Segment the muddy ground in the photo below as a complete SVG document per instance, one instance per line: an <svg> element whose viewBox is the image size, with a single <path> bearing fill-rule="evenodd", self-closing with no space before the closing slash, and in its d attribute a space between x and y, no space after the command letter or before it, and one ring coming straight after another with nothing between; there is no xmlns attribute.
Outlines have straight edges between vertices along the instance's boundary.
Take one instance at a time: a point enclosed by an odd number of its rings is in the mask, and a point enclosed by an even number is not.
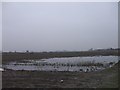
<svg viewBox="0 0 120 90"><path fill-rule="evenodd" d="M17 71L7 70L3 72L2 76L2 80L3 88L117 88L118 86L118 65L117 65L113 67L102 71L96 72L90 72L86 73L82 72L83 73L79 72L49 72L31 71ZM60 81L63 80L63 82Z"/></svg>
<svg viewBox="0 0 120 90"><path fill-rule="evenodd" d="M114 67L106 69L102 71L92 72L86 72L88 73L82 72L52 72L34 71L19 71L7 70L2 73L2 87L5 88L118 88L118 65L117 63ZM102 55L104 56L113 55L117 56L118 55L118 51L116 50L105 50L107 51L101 50L103 51L93 51L75 52L51 52L33 53L20 53L16 52L2 53L2 63L5 64L10 62L13 61L27 59L40 59L44 58L61 57L68 57L85 56L89 56ZM63 82L60 81L64 80L63 81Z"/></svg>

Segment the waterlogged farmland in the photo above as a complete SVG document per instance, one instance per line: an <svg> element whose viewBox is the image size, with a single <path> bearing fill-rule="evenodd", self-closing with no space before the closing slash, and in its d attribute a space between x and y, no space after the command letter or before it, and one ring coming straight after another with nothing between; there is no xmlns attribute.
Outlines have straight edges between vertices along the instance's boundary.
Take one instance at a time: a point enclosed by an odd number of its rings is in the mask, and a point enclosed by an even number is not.
<svg viewBox="0 0 120 90"><path fill-rule="evenodd" d="M74 71L83 72L90 72L102 70L107 68L111 67L118 62L118 56L89 56L87 57L66 57L56 58L40 59L24 60L26 59L19 61L15 60L17 61L9 62L8 64L4 65L4 68L14 70L20 70L35 71L67 71L76 72Z"/></svg>
<svg viewBox="0 0 120 90"><path fill-rule="evenodd" d="M5 70L2 73L2 78L3 88L29 88L77 88L117 88L118 86L118 60L119 60L117 50L113 50L111 51L107 50L105 51L96 51L76 52L50 52L34 53L28 52L30 53L3 53L2 56L3 60L2 64L2 68Z"/></svg>

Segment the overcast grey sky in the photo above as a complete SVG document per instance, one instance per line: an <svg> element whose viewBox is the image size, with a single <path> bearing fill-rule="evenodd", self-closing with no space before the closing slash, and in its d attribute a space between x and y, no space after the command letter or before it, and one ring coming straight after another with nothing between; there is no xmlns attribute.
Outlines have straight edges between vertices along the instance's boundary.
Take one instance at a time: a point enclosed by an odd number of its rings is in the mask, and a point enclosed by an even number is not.
<svg viewBox="0 0 120 90"><path fill-rule="evenodd" d="M61 2L56 3L50 2L52 3L32 3L26 2L28 3L22 2L12 3L6 2L8 3L3 3L2 12L3 39L3 51L23 51L27 50L34 51L60 51L65 50L74 51L87 50L91 48L109 48L113 47L114 48L118 47L118 3L112 2L103 3L87 2L83 3L83 2L76 3L70 2L64 3L66 2L60 3Z"/></svg>

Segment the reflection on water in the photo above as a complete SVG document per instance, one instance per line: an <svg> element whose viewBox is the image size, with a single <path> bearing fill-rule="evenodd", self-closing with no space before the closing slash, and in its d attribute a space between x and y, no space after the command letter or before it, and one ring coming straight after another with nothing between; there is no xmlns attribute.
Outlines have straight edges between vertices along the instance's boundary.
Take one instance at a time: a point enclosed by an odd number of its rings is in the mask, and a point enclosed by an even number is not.
<svg viewBox="0 0 120 90"><path fill-rule="evenodd" d="M59 58L51 58L47 59L35 60L23 60L19 62L11 62L4 66L4 68L15 70L28 70L32 71L36 70L41 71L72 71L87 72L102 70L106 68L112 67L114 64L118 62L118 57L116 56L95 56L93 57L75 57Z"/></svg>

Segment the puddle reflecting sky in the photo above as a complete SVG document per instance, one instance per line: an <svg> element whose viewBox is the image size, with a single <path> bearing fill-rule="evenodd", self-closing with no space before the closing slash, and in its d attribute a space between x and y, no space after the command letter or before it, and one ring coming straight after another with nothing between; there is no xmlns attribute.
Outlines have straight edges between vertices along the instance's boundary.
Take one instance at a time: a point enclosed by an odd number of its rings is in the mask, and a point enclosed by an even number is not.
<svg viewBox="0 0 120 90"><path fill-rule="evenodd" d="M111 67L116 63L118 62L118 56L95 56L91 57L74 57L58 58L51 58L47 59L35 60L23 60L19 62L11 62L7 65L4 66L4 68L15 70L28 70L32 71L36 70L41 71L77 71L84 72L82 71L86 72L95 71L102 70L106 68Z"/></svg>

